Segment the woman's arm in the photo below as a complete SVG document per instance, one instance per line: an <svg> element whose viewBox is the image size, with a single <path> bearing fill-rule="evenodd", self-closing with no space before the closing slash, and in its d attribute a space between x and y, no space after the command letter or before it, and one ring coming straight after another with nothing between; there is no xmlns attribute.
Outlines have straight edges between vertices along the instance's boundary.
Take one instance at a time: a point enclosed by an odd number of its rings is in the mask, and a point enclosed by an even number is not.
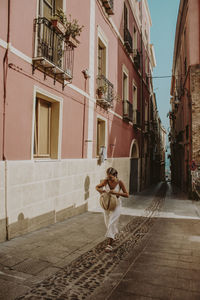
<svg viewBox="0 0 200 300"><path fill-rule="evenodd" d="M101 194L105 192L105 190L103 190L103 187L106 186L107 182L107 180L102 180L104 181L96 186L96 190Z"/></svg>
<svg viewBox="0 0 200 300"><path fill-rule="evenodd" d="M109 192L117 196L121 196L127 198L129 197L129 195L127 191L123 182L121 181L119 181L120 189L121 187L122 192L118 191L120 192L112 191Z"/></svg>

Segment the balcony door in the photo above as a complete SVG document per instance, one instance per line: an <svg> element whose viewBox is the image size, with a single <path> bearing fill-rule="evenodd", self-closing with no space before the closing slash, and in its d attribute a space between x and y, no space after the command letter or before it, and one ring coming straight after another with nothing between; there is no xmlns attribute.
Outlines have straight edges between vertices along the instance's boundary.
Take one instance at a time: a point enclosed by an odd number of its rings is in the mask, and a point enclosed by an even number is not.
<svg viewBox="0 0 200 300"><path fill-rule="evenodd" d="M57 10L60 8L64 9L63 8L63 0L39 0L39 15L40 17L44 17L48 19L52 19L50 18L55 15Z"/></svg>
<svg viewBox="0 0 200 300"><path fill-rule="evenodd" d="M98 76L102 76L102 75L106 77L106 47L103 43L99 37L98 42Z"/></svg>
<svg viewBox="0 0 200 300"><path fill-rule="evenodd" d="M124 28L128 28L128 9L125 3L124 4Z"/></svg>
<svg viewBox="0 0 200 300"><path fill-rule="evenodd" d="M136 124L137 122L137 86L136 88L135 84L133 84L132 94L133 104L133 123Z"/></svg>

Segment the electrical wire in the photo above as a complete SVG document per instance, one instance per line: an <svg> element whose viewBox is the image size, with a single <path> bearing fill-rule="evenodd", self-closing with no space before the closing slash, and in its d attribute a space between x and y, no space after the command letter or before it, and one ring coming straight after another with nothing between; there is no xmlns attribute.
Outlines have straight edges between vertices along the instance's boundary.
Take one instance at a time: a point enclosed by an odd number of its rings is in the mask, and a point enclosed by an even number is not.
<svg viewBox="0 0 200 300"><path fill-rule="evenodd" d="M171 75L157 76L148 76L148 78L154 78L152 79L157 78L165 78L178 77L182 77L186 75L181 75L183 74L179 75Z"/></svg>

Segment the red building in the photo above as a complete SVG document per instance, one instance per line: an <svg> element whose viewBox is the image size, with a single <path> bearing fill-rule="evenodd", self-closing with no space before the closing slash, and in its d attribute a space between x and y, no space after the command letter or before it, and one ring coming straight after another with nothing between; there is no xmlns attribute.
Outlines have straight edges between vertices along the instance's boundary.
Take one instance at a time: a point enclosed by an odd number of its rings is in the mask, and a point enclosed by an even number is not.
<svg viewBox="0 0 200 300"><path fill-rule="evenodd" d="M153 47L150 43L150 33L151 21L147 0L137 1L89 0L85 1L71 0L41 0L33 1L1 0L0 5L0 61L2 72L0 72L0 179L0 196L0 239L4 240L64 219L68 217L96 207L98 203L98 196L94 187L105 175L105 170L112 165L118 169L120 178L125 182L131 194L137 192L151 184L150 166L156 164L154 156L156 139L152 139L156 124L153 112L155 108L151 76L155 62ZM154 181L161 179L155 172ZM73 33L78 34L74 39Z"/></svg>

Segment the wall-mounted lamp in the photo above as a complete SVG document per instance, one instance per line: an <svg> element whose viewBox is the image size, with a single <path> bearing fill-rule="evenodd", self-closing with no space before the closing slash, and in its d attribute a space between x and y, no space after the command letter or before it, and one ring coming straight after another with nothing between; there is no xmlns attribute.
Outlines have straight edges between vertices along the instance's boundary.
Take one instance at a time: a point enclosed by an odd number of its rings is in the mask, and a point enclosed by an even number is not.
<svg viewBox="0 0 200 300"><path fill-rule="evenodd" d="M87 69L86 69L82 70L82 72L83 74L85 79L91 78L90 77L89 70Z"/></svg>

